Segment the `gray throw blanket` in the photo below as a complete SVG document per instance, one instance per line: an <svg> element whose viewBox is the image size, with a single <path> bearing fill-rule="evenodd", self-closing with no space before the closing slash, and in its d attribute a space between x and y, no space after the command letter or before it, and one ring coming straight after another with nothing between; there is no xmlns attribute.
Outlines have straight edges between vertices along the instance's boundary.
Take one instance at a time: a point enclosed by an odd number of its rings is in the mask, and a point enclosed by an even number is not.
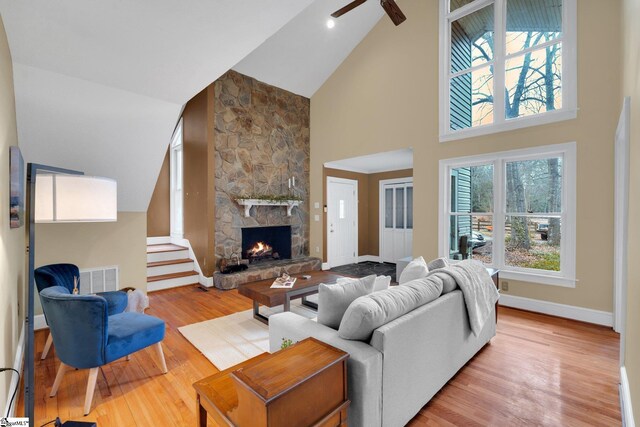
<svg viewBox="0 0 640 427"><path fill-rule="evenodd" d="M465 260L458 263L432 271L428 274L438 276L443 280L445 275L453 278L462 291L466 305L470 326L473 332L476 337L480 332L499 298L499 294L489 274L483 264L479 262L471 260Z"/></svg>

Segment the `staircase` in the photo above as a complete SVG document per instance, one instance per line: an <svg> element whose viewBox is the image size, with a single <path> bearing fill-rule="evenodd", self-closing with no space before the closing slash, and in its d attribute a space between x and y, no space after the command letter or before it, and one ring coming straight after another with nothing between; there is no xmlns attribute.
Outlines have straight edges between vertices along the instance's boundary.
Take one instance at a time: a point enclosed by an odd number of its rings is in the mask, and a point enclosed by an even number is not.
<svg viewBox="0 0 640 427"><path fill-rule="evenodd" d="M188 285L197 285L199 282L199 275L194 269L194 262L189 256L189 251L187 247L171 244L152 244L147 246L147 292Z"/></svg>

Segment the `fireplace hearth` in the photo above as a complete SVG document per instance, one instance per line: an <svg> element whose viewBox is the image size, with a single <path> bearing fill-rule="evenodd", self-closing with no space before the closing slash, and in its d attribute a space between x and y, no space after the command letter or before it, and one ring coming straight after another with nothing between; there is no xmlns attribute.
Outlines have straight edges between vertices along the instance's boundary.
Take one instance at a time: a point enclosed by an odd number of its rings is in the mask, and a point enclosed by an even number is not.
<svg viewBox="0 0 640 427"><path fill-rule="evenodd" d="M291 258L292 239L291 236L291 226L267 226L263 227L248 227L242 228L242 258L247 260L252 263L268 260L287 259Z"/></svg>

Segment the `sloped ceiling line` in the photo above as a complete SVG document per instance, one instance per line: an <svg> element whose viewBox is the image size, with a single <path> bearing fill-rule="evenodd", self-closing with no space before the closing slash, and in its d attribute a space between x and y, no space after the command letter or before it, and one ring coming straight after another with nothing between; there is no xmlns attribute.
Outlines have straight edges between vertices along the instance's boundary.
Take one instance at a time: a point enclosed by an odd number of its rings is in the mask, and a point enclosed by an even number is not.
<svg viewBox="0 0 640 427"><path fill-rule="evenodd" d="M376 1L368 2L347 16L340 18L332 30L325 26L330 13L344 2L336 0L186 0L140 0L133 2L122 0L0 0L0 13L5 25L13 58L19 139L26 161L49 164L116 178L119 188L119 210L146 212L165 151L182 107L188 100L230 68L286 90L309 97L318 89L378 21L383 13Z"/></svg>

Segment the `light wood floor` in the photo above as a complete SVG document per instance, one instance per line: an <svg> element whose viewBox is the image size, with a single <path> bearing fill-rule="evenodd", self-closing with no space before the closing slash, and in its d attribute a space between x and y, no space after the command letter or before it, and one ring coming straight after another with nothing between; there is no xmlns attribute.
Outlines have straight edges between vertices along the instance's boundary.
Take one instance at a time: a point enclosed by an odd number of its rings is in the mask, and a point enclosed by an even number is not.
<svg viewBox="0 0 640 427"><path fill-rule="evenodd" d="M621 424L618 394L618 335L608 328L505 308L500 308L497 336L480 352L429 402L411 422L411 426L455 425L460 426L488 425L613 426ZM234 291L200 291L192 286L150 293L151 307L147 312L167 321L167 332L163 345L169 373L162 375L151 348L133 355L131 361L119 360L103 368L107 381L99 375L91 413L86 417L81 415L88 371L72 371L67 373L55 398L48 398L58 364L53 351L44 362L39 359L46 337L44 332L36 332L36 427L59 416L62 420L97 421L99 426L195 426L195 394L191 383L216 372L215 367L182 337L177 327L226 315L251 308L251 302ZM21 401L18 410L22 414Z"/></svg>

